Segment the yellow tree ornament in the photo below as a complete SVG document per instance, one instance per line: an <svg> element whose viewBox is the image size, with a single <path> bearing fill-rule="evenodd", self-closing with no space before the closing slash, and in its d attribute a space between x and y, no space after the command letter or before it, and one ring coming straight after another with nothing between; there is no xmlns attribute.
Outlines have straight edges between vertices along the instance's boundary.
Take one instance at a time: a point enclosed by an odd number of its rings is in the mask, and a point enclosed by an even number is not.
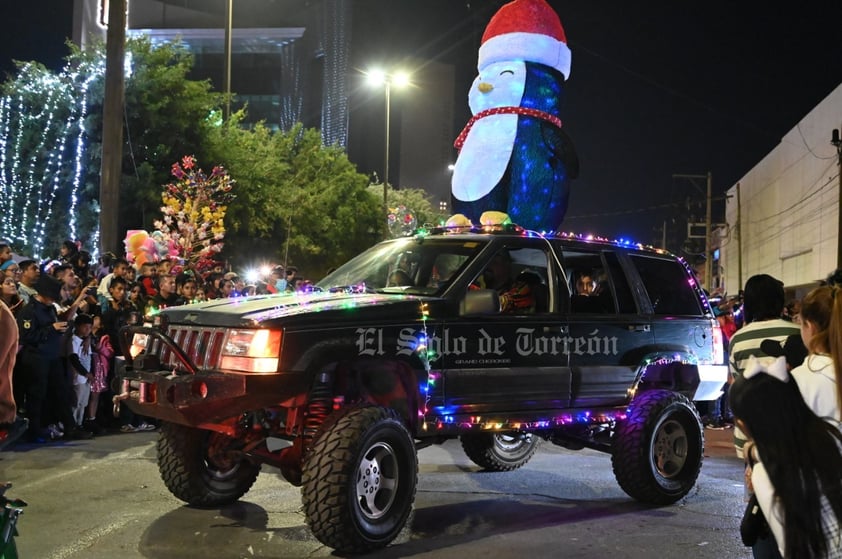
<svg viewBox="0 0 842 559"><path fill-rule="evenodd" d="M161 208L163 219L154 221L155 227L160 231L185 265L201 269L211 266L215 254L222 250L225 232L224 219L228 204L236 197L232 192L234 182L222 166L215 166L209 176L204 173L193 156L184 156L181 161L173 164L171 171L176 180L165 185L162 195L163 206Z"/></svg>

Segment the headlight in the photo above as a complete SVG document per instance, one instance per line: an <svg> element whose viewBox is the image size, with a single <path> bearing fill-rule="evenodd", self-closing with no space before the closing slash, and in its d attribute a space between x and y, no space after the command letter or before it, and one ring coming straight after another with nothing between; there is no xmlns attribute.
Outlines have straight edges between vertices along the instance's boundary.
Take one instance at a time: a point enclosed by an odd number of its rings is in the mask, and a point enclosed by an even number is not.
<svg viewBox="0 0 842 559"><path fill-rule="evenodd" d="M224 342L220 366L222 370L240 371L252 373L273 373L277 371L281 344L281 331L258 329L260 330L230 330Z"/></svg>

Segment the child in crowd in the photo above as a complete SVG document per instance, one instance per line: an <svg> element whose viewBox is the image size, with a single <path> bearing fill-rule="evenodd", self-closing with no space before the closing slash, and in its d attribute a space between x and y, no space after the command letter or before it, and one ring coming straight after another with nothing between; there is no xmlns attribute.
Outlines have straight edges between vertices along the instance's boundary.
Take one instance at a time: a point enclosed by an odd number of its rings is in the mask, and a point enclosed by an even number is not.
<svg viewBox="0 0 842 559"><path fill-rule="evenodd" d="M142 263L136 282L144 288L144 297L148 299L158 294L157 286L158 274L157 265L151 262Z"/></svg>
<svg viewBox="0 0 842 559"><path fill-rule="evenodd" d="M129 291L128 298L128 302L132 307L135 312L142 313L146 306L147 300L143 286L138 283L127 283L127 288Z"/></svg>
<svg viewBox="0 0 842 559"><path fill-rule="evenodd" d="M75 317L73 333L69 340L68 357L68 365L69 371L72 376L71 381L76 398L76 402L73 411L73 416L77 426L82 428L85 418L85 411L89 403L91 392L91 385L95 376L93 370L96 360L92 357L95 347L92 334L93 320L89 314L80 313Z"/></svg>
<svg viewBox="0 0 842 559"><path fill-rule="evenodd" d="M96 435L104 432L104 428L97 419L99 404L102 394L108 390L108 382L111 369L111 363L115 353L109 336L105 334L102 325L102 320L100 316L94 316L92 328L93 345L95 349L93 355L93 379L90 385L91 393L86 412L86 417L83 425L84 429Z"/></svg>
<svg viewBox="0 0 842 559"><path fill-rule="evenodd" d="M746 458L751 467L747 472L747 487L753 491L783 557L800 558L839 557L842 552L840 537L840 522L842 514L842 434L835 426L819 417L807 406L782 357L767 366L751 356L741 377L737 377L730 390L730 403L738 427L750 437L744 448Z"/></svg>
<svg viewBox="0 0 842 559"><path fill-rule="evenodd" d="M167 258L164 258L158 262L157 267L157 275L160 277L169 275L173 266L173 261Z"/></svg>
<svg viewBox="0 0 842 559"><path fill-rule="evenodd" d="M197 291L198 287L196 279L191 274L180 274L177 279L178 284L177 291L179 297L177 305L183 305L197 302Z"/></svg>

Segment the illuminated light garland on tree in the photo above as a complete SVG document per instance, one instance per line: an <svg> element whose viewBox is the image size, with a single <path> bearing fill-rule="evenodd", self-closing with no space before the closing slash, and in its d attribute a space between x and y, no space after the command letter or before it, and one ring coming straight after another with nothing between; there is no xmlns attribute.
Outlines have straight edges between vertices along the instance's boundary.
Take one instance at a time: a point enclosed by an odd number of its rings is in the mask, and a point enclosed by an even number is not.
<svg viewBox="0 0 842 559"><path fill-rule="evenodd" d="M17 92L0 98L0 219L0 235L20 245L24 252L40 259L46 243L55 243L58 238L78 238L78 215L82 209L79 205L86 174L87 140L86 123L90 85L104 76L104 64L101 60L72 66L69 62L59 74L54 75L36 64L21 65L13 90ZM86 232L89 242L98 240L99 235L97 226L93 232ZM96 256L96 244L89 247Z"/></svg>

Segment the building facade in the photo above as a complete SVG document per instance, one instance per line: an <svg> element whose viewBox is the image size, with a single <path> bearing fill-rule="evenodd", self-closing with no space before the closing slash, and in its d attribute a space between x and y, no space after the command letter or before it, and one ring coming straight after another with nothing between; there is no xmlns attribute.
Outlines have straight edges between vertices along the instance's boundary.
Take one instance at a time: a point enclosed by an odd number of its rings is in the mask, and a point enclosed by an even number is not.
<svg viewBox="0 0 842 559"><path fill-rule="evenodd" d="M296 122L321 130L324 144L346 147L348 139L348 80L351 32L350 0L261 0L232 2L233 14L231 25L231 91L235 93L232 110L248 105L248 123L264 120L271 129L289 130ZM216 90L225 92L225 40L228 0L128 0L127 36L148 36L153 43L181 40L194 56L193 78L211 80ZM74 41L83 48L93 41L105 39L108 0L76 0L74 19Z"/></svg>
<svg viewBox="0 0 842 559"><path fill-rule="evenodd" d="M751 275L766 273L783 281L792 297L800 297L825 278L842 263L837 262L837 243L841 241L839 231L842 179L840 175L840 154L831 142L833 130L842 128L842 84L840 84L792 129L784 136L779 145L727 191L726 216L727 227L719 230L720 270L725 291L735 295Z"/></svg>

